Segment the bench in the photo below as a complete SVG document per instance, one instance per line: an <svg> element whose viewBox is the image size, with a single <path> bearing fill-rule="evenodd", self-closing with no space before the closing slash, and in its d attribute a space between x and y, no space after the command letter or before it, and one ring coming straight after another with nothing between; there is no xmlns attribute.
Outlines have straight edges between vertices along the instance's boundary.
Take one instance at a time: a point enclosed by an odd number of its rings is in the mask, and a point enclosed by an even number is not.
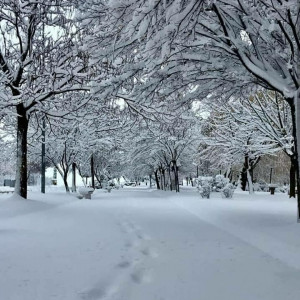
<svg viewBox="0 0 300 300"><path fill-rule="evenodd" d="M94 189L93 188L85 187L83 188L81 188L78 190L79 194L83 197L80 199L84 198L85 199L90 199L91 201L91 196L94 191Z"/></svg>

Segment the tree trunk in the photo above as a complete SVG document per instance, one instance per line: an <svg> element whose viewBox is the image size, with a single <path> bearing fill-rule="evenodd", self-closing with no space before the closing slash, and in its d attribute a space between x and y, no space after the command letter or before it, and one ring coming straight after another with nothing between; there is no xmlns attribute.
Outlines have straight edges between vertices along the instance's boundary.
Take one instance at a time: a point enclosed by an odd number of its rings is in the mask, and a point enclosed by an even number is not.
<svg viewBox="0 0 300 300"><path fill-rule="evenodd" d="M166 184L165 171L166 170L162 169L162 173L163 185L163 190L166 190Z"/></svg>
<svg viewBox="0 0 300 300"><path fill-rule="evenodd" d="M247 179L248 162L248 156L246 155L245 157L243 166L240 177L240 183L242 191L246 191Z"/></svg>
<svg viewBox="0 0 300 300"><path fill-rule="evenodd" d="M152 186L152 176L150 173L149 178L149 187L151 190Z"/></svg>
<svg viewBox="0 0 300 300"><path fill-rule="evenodd" d="M291 198L295 198L296 196L296 164L297 162L293 156L290 156L290 164L291 162L290 169L290 179L289 196Z"/></svg>
<svg viewBox="0 0 300 300"><path fill-rule="evenodd" d="M171 173L171 167L169 164L168 169L168 175L169 177L170 191L174 190L173 189L173 185Z"/></svg>
<svg viewBox="0 0 300 300"><path fill-rule="evenodd" d="M68 173L66 172L64 172L63 176L63 180L65 187L67 193L71 192L70 191L67 180Z"/></svg>
<svg viewBox="0 0 300 300"><path fill-rule="evenodd" d="M176 164L175 171L176 185L176 192L180 192L179 179L179 168Z"/></svg>
<svg viewBox="0 0 300 300"><path fill-rule="evenodd" d="M190 177L190 181L192 188L194 186L193 179L191 175Z"/></svg>
<svg viewBox="0 0 300 300"><path fill-rule="evenodd" d="M90 160L91 166L91 176L92 184L92 188L95 189L95 178L94 180L95 176L94 162L93 153L91 156L91 162Z"/></svg>
<svg viewBox="0 0 300 300"><path fill-rule="evenodd" d="M158 175L158 170L157 170L153 173L155 174L155 178L158 191L160 188L160 187Z"/></svg>
<svg viewBox="0 0 300 300"><path fill-rule="evenodd" d="M163 178L162 173L162 168L159 168L160 180L160 189L163 190L164 190Z"/></svg>
<svg viewBox="0 0 300 300"><path fill-rule="evenodd" d="M300 222L300 199L299 195L300 191L300 179L299 172L300 166L299 164L300 162L298 154L300 140L300 104L300 100L296 97L293 99L287 99L287 101L290 105L291 111L293 130L294 145L294 163L296 174L296 184L298 192L297 197L297 209L298 207L297 216L297 221Z"/></svg>
<svg viewBox="0 0 300 300"><path fill-rule="evenodd" d="M178 169L178 165L177 167L176 161L172 161L173 165L173 169L175 181L175 188L176 192L179 192L179 182Z"/></svg>
<svg viewBox="0 0 300 300"><path fill-rule="evenodd" d="M72 192L76 192L76 164L74 161L72 164Z"/></svg>
<svg viewBox="0 0 300 300"><path fill-rule="evenodd" d="M244 164L241 173L241 189L244 191L246 191L246 187L248 183L249 194L250 193L251 195L254 191L253 184L253 172L255 167L260 159L261 158L259 158L252 160L249 161L249 156L247 155L245 155Z"/></svg>
<svg viewBox="0 0 300 300"><path fill-rule="evenodd" d="M17 161L16 176L15 189L15 193L26 199L27 199L27 137L29 120L26 116L26 111L23 105L19 104L17 107L17 111L18 115L17 120Z"/></svg>
<svg viewBox="0 0 300 300"><path fill-rule="evenodd" d="M98 174L95 170L95 175L96 179L98 182L101 189L102 189L102 185L101 180L99 175L98 177Z"/></svg>
<svg viewBox="0 0 300 300"><path fill-rule="evenodd" d="M248 168L247 173L247 179L249 191L250 194L253 194L254 192L252 179L253 177L253 172L252 174Z"/></svg>

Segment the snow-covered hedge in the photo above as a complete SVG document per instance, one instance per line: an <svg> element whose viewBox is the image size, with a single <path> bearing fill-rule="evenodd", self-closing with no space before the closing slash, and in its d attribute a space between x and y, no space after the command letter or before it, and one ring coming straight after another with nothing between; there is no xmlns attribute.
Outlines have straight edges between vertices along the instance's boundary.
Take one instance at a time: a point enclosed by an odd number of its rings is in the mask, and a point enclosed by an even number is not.
<svg viewBox="0 0 300 300"><path fill-rule="evenodd" d="M221 175L217 175L215 176L214 189L217 192L223 191L222 190L229 182L229 178L225 178L224 175L219 174Z"/></svg>
<svg viewBox="0 0 300 300"><path fill-rule="evenodd" d="M198 180L198 184L197 188L202 198L210 198L210 194L212 189L213 178L211 177L199 177Z"/></svg>
<svg viewBox="0 0 300 300"><path fill-rule="evenodd" d="M209 184L205 185L204 185L199 188L199 192L202 198L208 198L209 200L210 196L211 188Z"/></svg>
<svg viewBox="0 0 300 300"><path fill-rule="evenodd" d="M263 181L258 181L260 182L254 183L253 184L254 191L257 191L268 192L269 189L267 183Z"/></svg>
<svg viewBox="0 0 300 300"><path fill-rule="evenodd" d="M234 185L230 183L228 183L222 190L222 197L225 198L232 198L234 191Z"/></svg>
<svg viewBox="0 0 300 300"><path fill-rule="evenodd" d="M211 176L200 176L196 179L197 185L197 187L201 186L205 184L209 184L211 188L212 189L214 181L214 178Z"/></svg>

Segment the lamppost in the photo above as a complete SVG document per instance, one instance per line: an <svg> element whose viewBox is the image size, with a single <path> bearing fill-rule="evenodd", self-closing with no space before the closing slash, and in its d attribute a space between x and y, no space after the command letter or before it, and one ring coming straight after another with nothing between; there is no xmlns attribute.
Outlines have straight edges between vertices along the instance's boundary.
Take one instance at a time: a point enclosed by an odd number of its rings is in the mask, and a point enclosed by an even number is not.
<svg viewBox="0 0 300 300"><path fill-rule="evenodd" d="M45 171L46 167L45 156L45 117L43 117L42 132L42 143L41 166L41 193L45 193Z"/></svg>
<svg viewBox="0 0 300 300"><path fill-rule="evenodd" d="M271 167L270 170L270 185L272 182L272 177L273 167Z"/></svg>
<svg viewBox="0 0 300 300"><path fill-rule="evenodd" d="M274 196L276 185L272 184L272 177L273 167L271 167L270 170L270 179L269 190L272 196L273 194Z"/></svg>

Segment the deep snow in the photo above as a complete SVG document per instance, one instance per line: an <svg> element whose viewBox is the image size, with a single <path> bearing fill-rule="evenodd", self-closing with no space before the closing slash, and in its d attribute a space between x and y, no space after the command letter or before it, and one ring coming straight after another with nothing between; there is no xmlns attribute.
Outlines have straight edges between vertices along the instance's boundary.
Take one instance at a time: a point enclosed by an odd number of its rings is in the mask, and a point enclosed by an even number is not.
<svg viewBox="0 0 300 300"><path fill-rule="evenodd" d="M71 195L53 191L45 195L35 192L28 193L30 200L10 199L4 194L0 196L0 300L46 300L50 299L69 300L197 300L297 300L300 292L300 224L296 224L296 201L282 194L257 193L251 196L246 193L236 193L233 199L223 199L216 193L209 199L201 199L194 189L185 188L180 194L153 190L142 187L113 190L111 194L96 190L91 200L80 200Z"/></svg>

